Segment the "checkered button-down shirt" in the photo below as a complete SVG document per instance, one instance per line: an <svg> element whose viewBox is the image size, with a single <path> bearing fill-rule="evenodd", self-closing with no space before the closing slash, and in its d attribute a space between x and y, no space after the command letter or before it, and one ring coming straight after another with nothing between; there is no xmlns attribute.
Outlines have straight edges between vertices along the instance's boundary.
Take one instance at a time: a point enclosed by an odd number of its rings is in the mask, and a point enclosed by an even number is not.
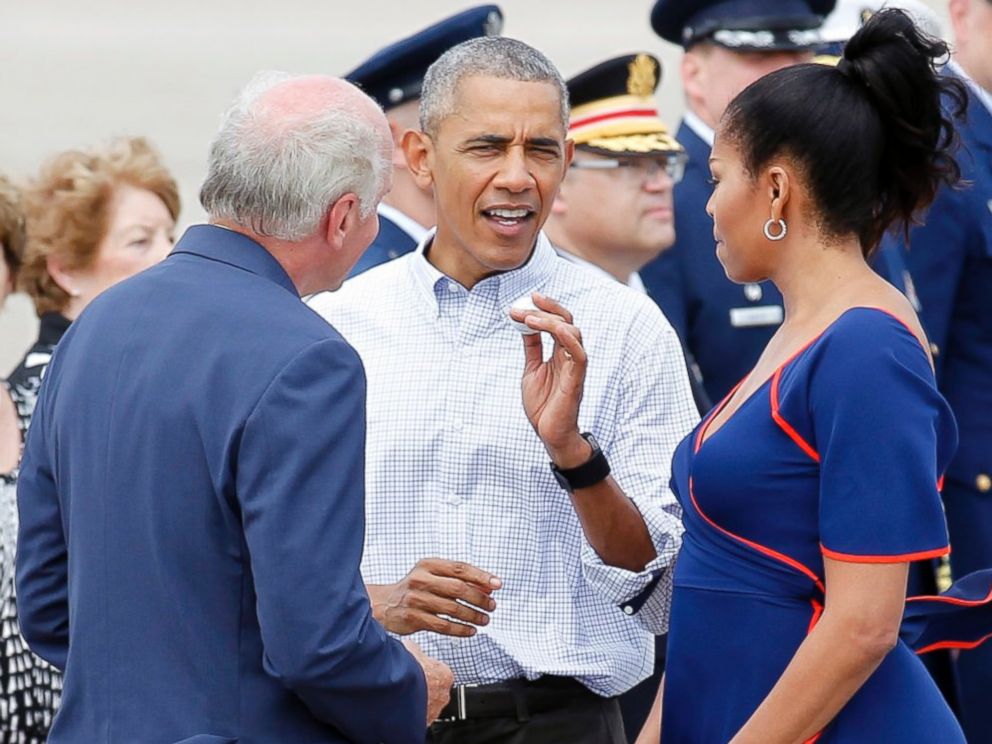
<svg viewBox="0 0 992 744"><path fill-rule="evenodd" d="M363 360L368 378L367 523L363 575L370 585L400 581L421 558L437 557L468 562L503 578L490 624L466 640L419 632L414 638L427 653L451 665L458 683L482 683L547 674L575 677L601 696L618 695L649 675L653 664L653 632L665 631L671 595L671 569L681 544L680 510L669 489L670 461L677 443L694 427L696 416L679 339L658 309L647 297L559 257L542 234L530 260L522 268L482 280L470 291L438 271L423 256L430 234L416 251L350 280L339 292L318 294L309 303L354 345ZM590 357L579 421L581 430L593 432L611 464L615 480L641 511L658 556L639 573L604 564L586 539L568 495L554 480L546 451L526 418L521 400L524 345L506 314L513 301L535 290L556 299L572 312ZM545 333L546 356L552 343Z"/></svg>

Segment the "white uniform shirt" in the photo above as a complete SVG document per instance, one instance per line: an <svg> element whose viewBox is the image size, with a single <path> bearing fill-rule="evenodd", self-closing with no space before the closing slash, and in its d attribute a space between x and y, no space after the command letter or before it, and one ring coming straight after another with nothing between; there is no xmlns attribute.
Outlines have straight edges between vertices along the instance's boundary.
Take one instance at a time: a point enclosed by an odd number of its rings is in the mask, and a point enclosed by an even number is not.
<svg viewBox="0 0 992 744"><path fill-rule="evenodd" d="M503 578L490 624L467 640L419 632L414 637L427 653L452 665L457 683L482 683L547 674L575 677L599 695L618 695L649 675L653 666L653 632L665 631L671 595L671 568L682 541L681 511L668 487L673 449L698 421L678 338L653 302L640 294L558 257L543 234L529 262L519 269L485 279L469 291L441 273L424 258L424 247L350 280L340 291L316 295L309 303L354 345L363 360L368 378L367 523L363 575L368 584L396 583L422 558L437 557L468 562ZM535 290L557 299L573 313L590 357L579 429L594 433L610 461L616 481L641 510L658 555L640 574L604 564L586 540L567 493L554 481L546 451L523 412L520 384L525 356L520 335L509 323L507 310L514 300Z"/></svg>

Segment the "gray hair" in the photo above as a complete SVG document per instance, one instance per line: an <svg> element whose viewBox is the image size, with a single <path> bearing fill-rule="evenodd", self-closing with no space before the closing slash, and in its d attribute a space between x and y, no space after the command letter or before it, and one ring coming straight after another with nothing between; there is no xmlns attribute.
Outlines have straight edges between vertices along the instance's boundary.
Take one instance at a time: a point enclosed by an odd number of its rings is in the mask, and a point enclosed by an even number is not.
<svg viewBox="0 0 992 744"><path fill-rule="evenodd" d="M264 94L281 84L300 77L268 70L255 76L225 114L219 131L210 146L208 174L200 192L200 201L211 218L225 219L259 234L289 241L298 241L315 232L329 206L346 193L356 193L363 218L371 214L388 186L391 173L391 142L385 142L382 132L352 107L315 107L314 111L278 118L269 111Z"/></svg>
<svg viewBox="0 0 992 744"><path fill-rule="evenodd" d="M556 67L539 51L521 41L505 37L479 37L459 44L450 49L434 62L427 71L422 87L420 106L420 126L425 133L434 134L443 119L454 111L457 87L464 77L479 76L526 82L544 82L555 86L559 92L562 126L567 132L569 115L569 99L566 84Z"/></svg>

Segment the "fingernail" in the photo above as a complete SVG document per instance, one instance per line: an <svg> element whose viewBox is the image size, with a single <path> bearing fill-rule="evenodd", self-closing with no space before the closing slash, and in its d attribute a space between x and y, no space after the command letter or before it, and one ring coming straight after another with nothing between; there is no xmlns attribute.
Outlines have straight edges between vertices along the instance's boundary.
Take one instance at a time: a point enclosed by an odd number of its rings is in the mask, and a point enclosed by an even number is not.
<svg viewBox="0 0 992 744"><path fill-rule="evenodd" d="M502 580L497 577L490 577L490 584L495 588L500 588L502 585Z"/></svg>

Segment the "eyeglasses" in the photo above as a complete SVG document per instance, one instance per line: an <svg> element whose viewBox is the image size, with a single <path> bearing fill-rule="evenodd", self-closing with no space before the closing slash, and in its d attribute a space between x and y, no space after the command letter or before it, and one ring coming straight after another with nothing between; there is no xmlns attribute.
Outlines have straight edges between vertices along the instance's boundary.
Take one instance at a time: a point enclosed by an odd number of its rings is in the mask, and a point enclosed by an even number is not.
<svg viewBox="0 0 992 744"><path fill-rule="evenodd" d="M649 180L657 179L660 173L664 172L675 183L679 183L683 179L687 157L685 153L671 153L660 157L637 156L620 159L602 159L572 160L571 168L591 170L615 170L630 180L642 184Z"/></svg>

